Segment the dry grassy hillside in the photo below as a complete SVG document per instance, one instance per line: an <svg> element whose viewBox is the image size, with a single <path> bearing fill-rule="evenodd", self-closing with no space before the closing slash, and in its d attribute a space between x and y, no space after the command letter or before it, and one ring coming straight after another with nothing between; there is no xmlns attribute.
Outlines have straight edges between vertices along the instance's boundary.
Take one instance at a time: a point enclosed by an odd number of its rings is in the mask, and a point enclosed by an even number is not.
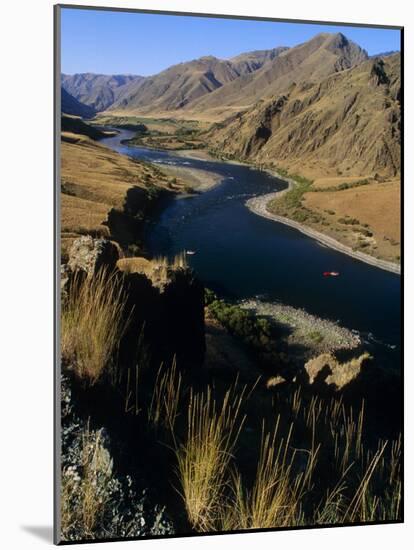
<svg viewBox="0 0 414 550"><path fill-rule="evenodd" d="M325 226L323 229L337 239L354 248L367 252L376 257L399 263L400 259L400 180L394 180L383 183L373 183L357 188L351 188L343 191L309 192L305 194L303 203L304 207L329 220L328 232ZM351 219L355 223L350 223Z"/></svg>
<svg viewBox="0 0 414 550"><path fill-rule="evenodd" d="M245 53L228 60L219 59L213 56L207 56L191 61L172 66L158 74L136 83L130 87L129 93L113 103L110 110L117 113L163 113L166 117L172 111L186 109L190 109L192 104L198 99L208 95L245 75L252 74L268 64L287 49L282 47L269 50Z"/></svg>
<svg viewBox="0 0 414 550"><path fill-rule="evenodd" d="M228 60L222 60L209 56L174 66L154 76L132 85L126 94L109 108L113 113L120 114L124 113L168 117L174 110L174 116L179 118L215 121L221 121L232 113L247 109L260 99L267 98L288 88L293 81L297 83L321 80L328 75L357 65L368 58L364 50L341 34L321 33L303 44L290 48L281 47L268 50L245 53Z"/></svg>
<svg viewBox="0 0 414 550"><path fill-rule="evenodd" d="M221 118L230 112L249 108L258 101L286 91L292 83L317 82L329 75L357 65L367 59L367 55L364 50L341 34L321 33L304 43L284 51L269 63L254 73L245 75L240 78L198 101L193 102L189 108L193 113L211 113L212 118Z"/></svg>
<svg viewBox="0 0 414 550"><path fill-rule="evenodd" d="M168 189L172 191L180 189L182 185L179 180L172 183L170 178L156 168L146 163L136 162L105 147L87 137L71 133L63 133L61 150L61 218L62 251L64 255L74 239L83 234L110 236L110 230L107 224L108 214L112 209L122 212L124 208L127 193L132 189L143 189L140 198L144 209L147 200L147 194L152 193L158 189Z"/></svg>

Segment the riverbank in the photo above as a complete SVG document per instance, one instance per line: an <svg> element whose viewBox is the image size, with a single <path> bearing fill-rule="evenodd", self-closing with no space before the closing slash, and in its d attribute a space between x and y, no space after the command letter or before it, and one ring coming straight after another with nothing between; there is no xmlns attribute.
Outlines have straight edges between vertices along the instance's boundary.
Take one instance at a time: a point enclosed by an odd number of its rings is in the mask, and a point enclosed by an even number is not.
<svg viewBox="0 0 414 550"><path fill-rule="evenodd" d="M342 326L336 322L313 315L302 309L275 302L267 302L259 300L245 300L239 303L241 308L253 313L257 316L266 318L280 328L282 333L281 338L287 345L292 355L296 347L300 352L300 357L309 358L324 353L336 352L342 350L352 350L358 348L361 344L361 339L358 333Z"/></svg>
<svg viewBox="0 0 414 550"><path fill-rule="evenodd" d="M292 179L272 168L262 168L261 170L278 179L287 183L287 189L252 198L246 201L247 208L254 213L266 218L289 226L316 240L322 244L347 255L355 259L393 273L400 274L401 269L399 264L378 258L355 249L316 229L285 216L280 216L269 211L267 205L275 198L280 198L285 194L293 189L297 183ZM189 191L203 192L211 189L221 183L224 177L216 173L198 168L178 166L173 164L159 163L168 176L183 180ZM213 161L217 160L212 153L204 149L182 149L173 153L179 157L207 161ZM235 159L220 159L225 163L244 166L259 170L259 168L252 163Z"/></svg>
<svg viewBox="0 0 414 550"><path fill-rule="evenodd" d="M399 274L401 271L400 265L384 260L379 259L359 251L354 250L329 236L296 221L271 213L267 208L268 203L275 198L280 198L281 194L286 192L291 189L292 182L290 182L288 189L252 198L246 201L246 206L254 213L261 216L276 222L285 224L298 230L304 234L331 248L348 255L356 259L384 270Z"/></svg>
<svg viewBox="0 0 414 550"><path fill-rule="evenodd" d="M401 267L399 264L386 260L381 259L352 248L328 235L306 225L286 217L275 214L268 210L267 205L275 198L280 198L289 191L290 191L298 184L294 179L286 177L286 175L279 173L276 169L268 168L260 168L253 163L236 159L224 159L219 156L215 157L209 152L197 149L192 151L181 151L181 156L187 156L201 160L215 160L219 159L223 162L236 165L245 166L265 172L274 177L287 183L287 188L283 190L253 198L247 200L245 204L250 210L256 214L276 222L282 223L298 230L304 234L316 240L322 244L347 255L353 258L387 271L397 274L401 274Z"/></svg>
<svg viewBox="0 0 414 550"><path fill-rule="evenodd" d="M216 161L217 159L213 156L205 149L180 149L173 152L178 156L197 160L210 161Z"/></svg>

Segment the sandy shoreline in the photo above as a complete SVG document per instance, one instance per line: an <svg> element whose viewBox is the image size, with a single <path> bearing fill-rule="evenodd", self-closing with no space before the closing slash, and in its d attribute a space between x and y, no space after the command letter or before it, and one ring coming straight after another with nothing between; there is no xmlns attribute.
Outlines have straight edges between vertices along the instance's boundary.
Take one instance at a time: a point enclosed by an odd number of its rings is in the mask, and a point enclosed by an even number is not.
<svg viewBox="0 0 414 550"><path fill-rule="evenodd" d="M378 259L362 252L352 250L351 248L330 237L300 223L285 217L279 216L268 211L267 204L273 199L288 191L291 188L292 182L289 182L288 189L252 198L246 201L246 205L253 213L274 221L285 224L298 230L304 234L331 248L348 255L356 259L385 270L398 274L401 272L400 265L384 260Z"/></svg>
<svg viewBox="0 0 414 550"><path fill-rule="evenodd" d="M198 192L203 192L211 189L222 182L224 178L222 175L209 171L197 168L177 166L160 163L158 165L168 175L182 179L186 184Z"/></svg>

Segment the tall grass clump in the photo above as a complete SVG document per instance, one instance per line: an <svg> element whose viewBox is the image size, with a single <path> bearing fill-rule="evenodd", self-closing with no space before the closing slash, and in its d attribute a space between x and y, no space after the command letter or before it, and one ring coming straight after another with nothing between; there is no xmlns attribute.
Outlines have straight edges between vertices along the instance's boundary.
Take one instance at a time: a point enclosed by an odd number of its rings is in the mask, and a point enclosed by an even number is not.
<svg viewBox="0 0 414 550"><path fill-rule="evenodd" d="M273 423L271 416L262 422L262 435L257 444L257 464L255 474L251 476L249 464L243 463L240 452L230 466L231 449L220 449L221 431L215 429L220 418L202 396L202 401L192 405L189 421L189 436L186 445L180 449L178 456L184 496L188 517L193 528L199 531L214 530L226 531L316 525L361 523L397 520L401 518L401 441L370 441L369 428L365 426L365 403L355 412L352 407L346 407L341 398L304 397L299 389L287 395L272 398L272 407L276 414L274 429L265 429L265 424ZM240 446L251 445L251 437L241 429ZM215 442L213 454L210 442Z"/></svg>
<svg viewBox="0 0 414 550"><path fill-rule="evenodd" d="M240 411L244 395L244 390L237 396L232 388L226 393L220 406L216 401L210 387L204 392L197 394L191 391L188 410L187 440L176 448L178 471L182 495L190 524L195 530L203 532L215 530L224 498L224 493L228 484L229 468L235 446L244 421Z"/></svg>
<svg viewBox="0 0 414 550"><path fill-rule="evenodd" d="M67 298L62 305L61 324L61 342L62 360L73 368L78 377L93 384L100 378L106 368L110 367L114 355L129 321L124 320L124 311L126 299L120 286L113 275L109 275L105 270L101 270L96 275L87 277L83 282L79 277L75 277L70 287Z"/></svg>
<svg viewBox="0 0 414 550"><path fill-rule="evenodd" d="M281 527L301 524L302 520L300 507L302 498L309 487L316 461L319 448L305 452L307 457L305 471L298 471L294 468L297 451L291 452L291 440L293 425L289 428L286 438L280 437L278 433L280 420L279 416L274 431L266 433L263 426L256 476L251 490L247 490L243 487L241 477L238 473L234 478L234 498L226 508L224 516L224 527L235 529L249 529Z"/></svg>

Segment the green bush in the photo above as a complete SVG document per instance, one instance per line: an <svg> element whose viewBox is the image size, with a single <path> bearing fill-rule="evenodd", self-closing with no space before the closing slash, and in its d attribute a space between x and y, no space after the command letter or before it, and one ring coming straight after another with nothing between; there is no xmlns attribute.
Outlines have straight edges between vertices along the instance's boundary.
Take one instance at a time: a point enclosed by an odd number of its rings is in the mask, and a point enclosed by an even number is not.
<svg viewBox="0 0 414 550"><path fill-rule="evenodd" d="M234 336L239 339L249 348L257 352L263 356L270 356L274 359L279 358L275 353L274 347L276 340L275 329L267 319L258 317L246 310L235 304L231 304L218 298L213 291L206 289L205 294L205 302L213 316Z"/></svg>

